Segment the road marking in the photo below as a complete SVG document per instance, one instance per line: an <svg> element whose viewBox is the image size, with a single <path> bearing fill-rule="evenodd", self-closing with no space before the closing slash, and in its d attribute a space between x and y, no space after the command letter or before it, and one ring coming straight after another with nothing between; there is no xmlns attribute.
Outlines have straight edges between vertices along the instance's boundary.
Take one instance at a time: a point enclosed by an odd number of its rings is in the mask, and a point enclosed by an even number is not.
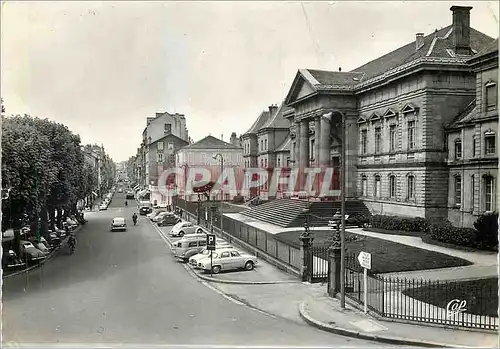
<svg viewBox="0 0 500 349"><path fill-rule="evenodd" d="M277 318L273 315L265 312L261 310L254 307L248 305L234 298L229 296L222 291L211 285L208 282L200 280L193 270L186 264L181 264L187 272L205 286L210 289L214 291L220 295L224 298L238 305L243 306L265 315L272 318ZM163 233L159 227L155 226L153 222L149 221L153 227L160 236L164 242L172 248L172 243L168 237Z"/></svg>

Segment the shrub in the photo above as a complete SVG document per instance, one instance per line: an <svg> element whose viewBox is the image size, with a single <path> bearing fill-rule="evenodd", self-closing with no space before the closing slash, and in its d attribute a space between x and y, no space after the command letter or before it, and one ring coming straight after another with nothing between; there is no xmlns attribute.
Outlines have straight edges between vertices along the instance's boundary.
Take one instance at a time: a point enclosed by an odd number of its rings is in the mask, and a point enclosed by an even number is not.
<svg viewBox="0 0 500 349"><path fill-rule="evenodd" d="M493 214L488 214L479 216L474 225L477 231L477 243L479 248L493 248L498 246L498 212Z"/></svg>
<svg viewBox="0 0 500 349"><path fill-rule="evenodd" d="M475 229L471 228L465 228L455 227L448 222L441 223L435 223L430 225L429 229L430 237L435 240L443 242L462 246L475 247L477 244L477 233Z"/></svg>
<svg viewBox="0 0 500 349"><path fill-rule="evenodd" d="M424 231L427 227L427 221L423 218L418 217L412 218L393 216L374 215L371 219L371 227L376 228L387 230L395 230L417 232Z"/></svg>

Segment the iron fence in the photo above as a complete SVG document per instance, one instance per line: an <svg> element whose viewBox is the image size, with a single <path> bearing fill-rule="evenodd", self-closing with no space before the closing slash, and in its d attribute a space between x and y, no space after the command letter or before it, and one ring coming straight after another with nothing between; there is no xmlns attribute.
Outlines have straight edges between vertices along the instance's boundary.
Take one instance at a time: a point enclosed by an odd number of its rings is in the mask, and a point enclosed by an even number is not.
<svg viewBox="0 0 500 349"><path fill-rule="evenodd" d="M315 246L311 248L312 262L311 283L325 282L328 281L329 269L329 247L325 245L323 246Z"/></svg>
<svg viewBox="0 0 500 349"><path fill-rule="evenodd" d="M367 279L367 308L380 315L389 318L459 327L492 330L498 330L498 286L494 280L486 281L482 280L466 281L441 281L382 276L370 274ZM364 301L364 280L363 271L355 262L355 256L349 254L346 259L345 291L348 298L361 305Z"/></svg>

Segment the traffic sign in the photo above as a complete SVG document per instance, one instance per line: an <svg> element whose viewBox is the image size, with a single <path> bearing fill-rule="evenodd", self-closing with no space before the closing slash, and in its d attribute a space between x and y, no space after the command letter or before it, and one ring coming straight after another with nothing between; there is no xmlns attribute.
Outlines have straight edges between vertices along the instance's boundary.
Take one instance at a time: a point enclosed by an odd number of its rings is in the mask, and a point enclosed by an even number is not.
<svg viewBox="0 0 500 349"><path fill-rule="evenodd" d="M366 269L371 269L371 254L366 252L360 252L360 254L358 256L358 260L361 266Z"/></svg>
<svg viewBox="0 0 500 349"><path fill-rule="evenodd" d="M207 234L206 240L207 244L207 250L215 250L216 236L215 234Z"/></svg>

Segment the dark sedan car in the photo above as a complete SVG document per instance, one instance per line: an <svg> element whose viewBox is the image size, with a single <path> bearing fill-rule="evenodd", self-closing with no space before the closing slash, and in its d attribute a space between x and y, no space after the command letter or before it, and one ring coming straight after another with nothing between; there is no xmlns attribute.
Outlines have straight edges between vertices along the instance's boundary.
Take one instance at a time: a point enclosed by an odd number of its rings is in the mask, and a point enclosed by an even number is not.
<svg viewBox="0 0 500 349"><path fill-rule="evenodd" d="M152 212L152 208L148 206L141 206L139 210L140 215L146 215Z"/></svg>

